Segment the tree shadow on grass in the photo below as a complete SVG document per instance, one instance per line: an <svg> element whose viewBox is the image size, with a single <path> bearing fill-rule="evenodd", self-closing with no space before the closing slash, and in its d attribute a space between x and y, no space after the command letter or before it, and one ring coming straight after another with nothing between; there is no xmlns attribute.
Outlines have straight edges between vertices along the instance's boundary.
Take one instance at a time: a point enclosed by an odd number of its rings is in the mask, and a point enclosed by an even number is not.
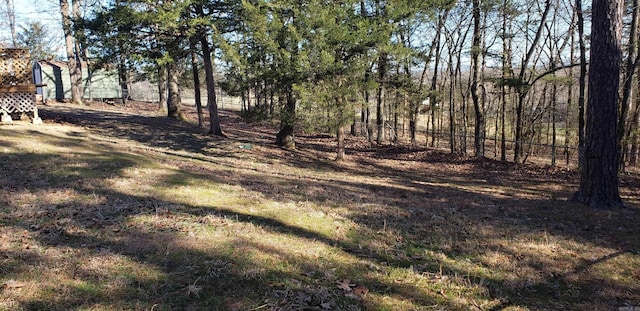
<svg viewBox="0 0 640 311"><path fill-rule="evenodd" d="M360 257L402 268L417 268L419 272L437 274L444 265L444 271L451 274L476 275L489 284L490 296L503 301L498 306L520 305L535 308L553 308L577 306L577 308L613 308L636 301L638 286L594 273L603 264L616 260L622 255L633 257L631 264L638 261L639 243L633 228L639 218L636 209L601 212L557 199L524 198L516 193L507 196L469 188L478 185L478 181L459 181L456 175L450 179L440 176L433 178L425 173L409 179L410 172L400 172L397 176L386 184L371 184L366 181L346 181L334 176L324 179L312 179L281 176L264 178L253 176L248 179L240 175L223 182L241 185L247 190L260 193L271 200L286 202L320 202L324 205L348 206L351 211L349 218L362 227L374 232L394 231L402 240L400 246L389 250L365 247L366 241L354 241L337 245L342 249ZM515 271L506 271L499 267L489 272L493 260L486 252L496 253L507 267L512 266ZM239 218L279 228L282 224L274 224L253 215L244 215ZM543 185L543 178L540 173L538 182L519 180L519 184ZM422 252L443 254L446 258L426 258ZM631 266L623 264L621 274L633 274ZM570 194L566 187L556 194L567 198ZM582 249L601 248L596 256ZM565 247L563 255L553 255L557 250ZM541 252L532 251L530 247L543 247ZM563 244L579 244L578 249ZM521 245L510 250L508 244ZM211 176L193 176L205 180ZM464 267L467 261L471 261L470 267ZM503 176L516 179L522 176ZM387 173L389 168L379 168ZM228 213L239 213L236 209ZM590 292L586 296L579 292Z"/></svg>
<svg viewBox="0 0 640 311"><path fill-rule="evenodd" d="M63 156L54 154L12 153L10 160L14 165L0 177L3 191L2 203L6 208L0 213L3 233L2 259L3 263L2 280L15 279L25 283L30 293L23 293L21 288L5 288L3 295L20 300L19 308L30 310L64 310L81 308L104 309L147 309L151 307L156 310L195 309L248 309L263 305L271 308L300 309L329 308L345 310L362 306L362 302L346 296L342 290L335 287L335 282L349 276L350 270L358 267L352 262L319 258L312 260L292 252L284 245L280 247L253 240L241 231L252 230L318 244L323 248L331 249L340 242L299 227L293 227L277 220L205 206L187 205L146 196L135 196L112 190L99 172L110 171L111 176L123 177L144 160L131 154L104 150L105 146L93 151L110 153L94 163L93 154ZM233 230L222 230L225 238L205 240L211 245L199 244L197 236L188 234L191 224L204 232L230 226ZM406 293L411 284L399 286L372 277L366 280L369 287ZM447 304L414 287L404 298L424 303ZM50 145L70 146L75 141L58 138L46 140ZM325 275L327 265L339 271L333 276ZM32 178L48 180L47 184L34 185ZM70 192L69 197L48 196L60 192ZM91 167L72 168L79 163L93 163ZM30 170L31 177L15 175ZM209 226L197 226L201 222L214 222ZM70 171L62 178L57 170ZM257 257L245 256L254 251ZM236 231L240 236L228 236ZM55 165L38 166L48 162ZM95 196L94 202L86 197ZM20 199L15 193L25 195ZM41 197L26 196L30 193ZM261 257L273 258L265 261Z"/></svg>
<svg viewBox="0 0 640 311"><path fill-rule="evenodd" d="M341 240L286 223L279 219L242 212L242 207L216 207L212 213L208 207L181 205L188 214L203 217L211 213L224 218L236 218L240 222L266 227L274 231L337 246L349 254L376 264L399 268L409 268L428 275L438 275L441 266L446 275L475 275L489 283L489 296L504 301L495 308L517 305L533 308L553 308L577 306L615 307L638 300L636 287L607 276L597 275L593 270L602 264L626 256L638 256L638 233L632 230L639 219L635 207L624 211L598 212L565 202L520 196L517 190L528 191L523 187L544 185L551 179L557 184L566 183L558 192L559 197L569 197L566 178L549 178L543 171L525 176L497 167L488 175L486 162L440 160L441 164L461 165L473 171L456 170L448 173L422 172L392 166L362 157L357 159L367 170L357 169L329 161L314 161L312 152L305 156L284 158L284 162L298 168L313 168L336 176L316 178L293 177L282 174L263 176L243 170L236 174L226 174L217 168L209 168L205 174L178 164L190 179L236 185L274 201L282 203L312 201L324 206L347 206L356 210L348 217L367 232L392 232L391 238L400 237L399 246L385 249L372 246L375 235L364 238L370 240ZM586 250L576 254L580 259L574 261L559 257L560 266L554 266L553 253L537 252L531 249L546 236L551 236L562 250L564 242L580 244L585 248L601 248L596 257L590 259ZM199 159L216 165L215 151L203 151L198 145L179 147L172 137L152 146L165 148L174 143L172 150L185 150L200 153ZM427 295L410 294L415 285L396 285L393 291L404 293L405 299L436 301ZM514 263L514 274L494 264L489 253ZM512 193L491 193L490 187L510 185ZM370 280L369 286L383 291L388 284L379 280ZM364 178L356 181L339 177L347 173ZM155 198L145 198L160 205L172 203L159 201ZM523 245L509 249L509 243ZM608 254L602 248L611 249ZM457 307L452 301L451 308ZM557 301L547 301L552 297Z"/></svg>

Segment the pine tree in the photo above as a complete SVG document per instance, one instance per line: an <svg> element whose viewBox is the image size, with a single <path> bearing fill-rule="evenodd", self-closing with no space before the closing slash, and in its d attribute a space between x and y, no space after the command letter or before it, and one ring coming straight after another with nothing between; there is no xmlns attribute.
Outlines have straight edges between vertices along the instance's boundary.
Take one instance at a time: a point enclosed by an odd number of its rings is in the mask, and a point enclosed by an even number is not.
<svg viewBox="0 0 640 311"><path fill-rule="evenodd" d="M620 75L621 51L620 45L622 20L619 0L594 0L591 33L591 37L589 87L586 126L585 162L582 168L580 187L572 200L586 204L596 209L605 209L622 206L622 202L618 188L618 166L620 155L617 148L618 95Z"/></svg>
<svg viewBox="0 0 640 311"><path fill-rule="evenodd" d="M32 21L23 25L17 35L18 46L21 47L30 49L30 54L33 60L38 60L51 59L55 58L57 49L55 43L56 40L50 34L46 25L38 21Z"/></svg>

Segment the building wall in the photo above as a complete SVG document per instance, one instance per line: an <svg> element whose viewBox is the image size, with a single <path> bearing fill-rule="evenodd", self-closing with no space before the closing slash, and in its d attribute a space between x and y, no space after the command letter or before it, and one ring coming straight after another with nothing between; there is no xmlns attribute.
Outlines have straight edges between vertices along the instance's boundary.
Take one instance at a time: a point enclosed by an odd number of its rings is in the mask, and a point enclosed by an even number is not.
<svg viewBox="0 0 640 311"><path fill-rule="evenodd" d="M38 87L37 93L42 94L44 100L50 99L61 100L71 97L70 88L69 89L70 81L68 71L56 66L54 66L44 63L36 63L35 67L35 71L40 71L39 75L37 72L33 75L36 77L36 84L47 84L43 87ZM42 81L37 81L40 75L41 80Z"/></svg>
<svg viewBox="0 0 640 311"><path fill-rule="evenodd" d="M91 83L89 83L87 70L83 68L83 70L84 98L120 98L121 95L118 76L116 71L97 70L91 74Z"/></svg>
<svg viewBox="0 0 640 311"><path fill-rule="evenodd" d="M37 62L33 69L41 71L41 82L36 81L37 84L47 84L41 91L39 87L38 93L43 95L44 100L49 99L62 100L71 98L71 92L69 72L67 67L45 62ZM120 98L121 96L117 72L100 69L92 73L90 83L87 65L82 67L82 77L84 93L83 98L88 99ZM34 75L38 78L38 72Z"/></svg>

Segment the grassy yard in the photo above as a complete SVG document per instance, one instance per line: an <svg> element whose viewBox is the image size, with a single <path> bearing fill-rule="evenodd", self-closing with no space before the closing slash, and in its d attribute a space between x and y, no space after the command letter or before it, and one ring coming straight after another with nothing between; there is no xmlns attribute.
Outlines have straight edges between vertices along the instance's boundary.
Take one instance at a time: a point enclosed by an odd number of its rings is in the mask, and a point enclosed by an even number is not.
<svg viewBox="0 0 640 311"><path fill-rule="evenodd" d="M271 144L275 131L270 127L243 123L234 113L223 113L223 127L229 138L212 138L192 124L173 121L136 108L106 110L102 107L71 107L54 105L42 108L43 126L20 123L0 127L0 310L618 310L622 307L640 306L640 243L639 174L633 173L622 177L622 189L627 209L599 212L567 201L577 188L578 174L558 168L537 167L455 157L439 151L393 146L371 148L357 138L348 139L348 161L333 162L333 139L322 136L299 137L298 151L284 151Z"/></svg>

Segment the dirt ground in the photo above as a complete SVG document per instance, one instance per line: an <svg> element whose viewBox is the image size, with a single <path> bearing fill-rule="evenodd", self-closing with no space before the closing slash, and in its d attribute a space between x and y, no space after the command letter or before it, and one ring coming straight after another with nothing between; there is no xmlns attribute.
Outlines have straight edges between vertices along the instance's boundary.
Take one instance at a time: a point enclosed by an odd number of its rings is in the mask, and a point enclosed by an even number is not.
<svg viewBox="0 0 640 311"><path fill-rule="evenodd" d="M428 170L450 174L460 174L474 180L486 178L488 183L495 182L506 174L515 179L524 181L533 179L542 182L547 178L549 183L560 183L566 185L573 185L577 190L578 171L561 165L554 167L547 165L527 164L523 165L489 159L481 159L449 154L446 150L420 147L401 143L397 144L371 145L362 137L348 137L346 148L348 157L344 164L333 161L336 145L335 138L329 135L301 133L297 134L297 151L287 151L274 147L277 125L264 123L245 123L236 111L220 110L220 119L226 138L219 138L207 134L208 116L206 110L204 116L204 128L197 127L197 115L194 107L188 106L182 107L187 122L179 121L162 116L156 103L129 101L127 105L96 103L83 107L75 107L64 104L50 103L40 110L45 123L71 124L81 126L104 135L116 137L127 137L153 146L201 152L207 141L220 141L232 144L252 144L266 147L258 152L270 158L285 157L293 158L301 164L334 166L360 170L372 169L373 162L382 163L386 167L410 174L414 171ZM629 167L626 173L621 173L620 180L621 190L628 206L636 209L640 200L640 172L636 167ZM569 193L560 194L556 193L550 196L561 195L566 199Z"/></svg>

